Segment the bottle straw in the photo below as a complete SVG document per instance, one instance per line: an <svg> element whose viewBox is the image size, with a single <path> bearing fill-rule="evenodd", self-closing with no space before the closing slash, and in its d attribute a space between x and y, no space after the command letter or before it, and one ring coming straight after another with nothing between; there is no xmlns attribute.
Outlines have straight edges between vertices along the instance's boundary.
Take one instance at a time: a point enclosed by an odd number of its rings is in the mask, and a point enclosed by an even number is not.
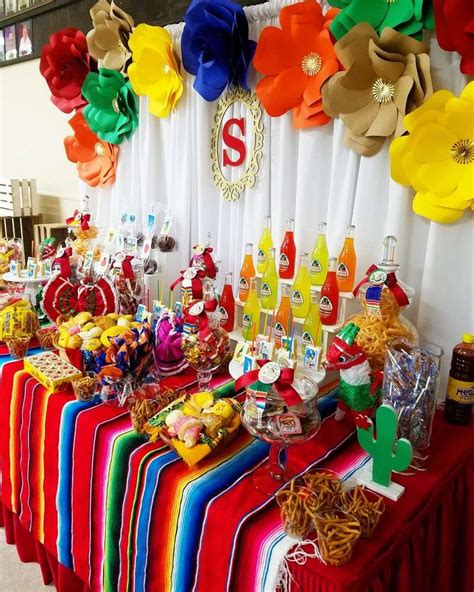
<svg viewBox="0 0 474 592"><path fill-rule="evenodd" d="M263 335L267 334L266 333L267 326L268 314L268 309L265 314L264 326L263 331Z"/></svg>
<svg viewBox="0 0 474 592"><path fill-rule="evenodd" d="M274 323L275 311L273 311L270 325L269 340L271 343L273 329Z"/></svg>

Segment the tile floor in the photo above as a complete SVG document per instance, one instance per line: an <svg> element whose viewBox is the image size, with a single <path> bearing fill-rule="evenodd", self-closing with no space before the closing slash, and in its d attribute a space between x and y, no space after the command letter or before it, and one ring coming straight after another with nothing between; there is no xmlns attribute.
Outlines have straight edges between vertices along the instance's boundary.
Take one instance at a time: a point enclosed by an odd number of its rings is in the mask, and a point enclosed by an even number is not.
<svg viewBox="0 0 474 592"><path fill-rule="evenodd" d="M6 545L4 529L0 529L0 592L54 592L54 586L44 586L39 565L35 563L26 564L21 562L18 557L15 545Z"/></svg>

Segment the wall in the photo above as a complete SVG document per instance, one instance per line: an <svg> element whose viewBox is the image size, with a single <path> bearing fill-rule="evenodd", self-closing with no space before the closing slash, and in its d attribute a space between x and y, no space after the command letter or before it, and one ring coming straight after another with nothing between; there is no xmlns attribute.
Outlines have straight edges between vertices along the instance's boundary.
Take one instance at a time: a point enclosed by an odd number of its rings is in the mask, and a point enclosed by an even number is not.
<svg viewBox="0 0 474 592"><path fill-rule="evenodd" d="M40 201L40 209L45 213L45 221L61 221L68 212L79 202L79 184L74 165L65 159L63 140L71 131L67 123L69 116L60 112L49 100L49 90L39 72L39 60L33 60L24 63L0 69L0 178L36 178L39 193L48 198Z"/></svg>

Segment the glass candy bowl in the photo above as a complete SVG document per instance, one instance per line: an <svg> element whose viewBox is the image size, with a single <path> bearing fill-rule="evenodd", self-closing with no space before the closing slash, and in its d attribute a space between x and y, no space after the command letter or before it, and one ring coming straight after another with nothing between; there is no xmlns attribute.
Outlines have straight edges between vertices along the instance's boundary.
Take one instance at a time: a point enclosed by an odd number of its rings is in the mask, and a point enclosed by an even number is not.
<svg viewBox="0 0 474 592"><path fill-rule="evenodd" d="M293 386L303 400L298 405L288 406L272 384L268 393L263 393L251 385L246 388L246 399L242 408L241 416L242 422L250 434L270 444L269 460L254 472L253 477L255 487L267 495L272 495L276 489L292 478L295 473L286 463L286 449L289 445L302 442L310 439L318 432L321 424L321 419L317 406L317 398L318 388L316 383L306 377L300 377L293 382Z"/></svg>

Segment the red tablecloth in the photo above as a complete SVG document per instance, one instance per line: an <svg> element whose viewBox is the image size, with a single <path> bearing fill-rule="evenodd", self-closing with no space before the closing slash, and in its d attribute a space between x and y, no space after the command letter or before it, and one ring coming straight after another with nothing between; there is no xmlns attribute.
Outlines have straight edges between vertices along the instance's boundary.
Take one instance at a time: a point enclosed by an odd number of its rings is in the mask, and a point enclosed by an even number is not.
<svg viewBox="0 0 474 592"><path fill-rule="evenodd" d="M251 472L265 458L265 446L242 433L232 445L194 472L187 469L182 462L164 448L144 442L132 434L128 417L120 410L99 405L80 407L69 394L47 395L42 387L24 373L15 374L13 364L4 369L0 405L0 455L3 477L4 513L8 542L16 542L21 560L40 562L46 583L53 579L60 592L138 591L163 592L195 590L208 592L270 590L289 539L282 532L276 504L252 489ZM450 426L440 416L436 417L427 471L395 478L406 486L406 493L398 503L387 501L387 508L373 540L360 542L350 563L335 569L310 559L304 566L290 565L296 583L291 588L296 592L320 590L473 592L474 584L474 511L471 500L474 489L474 428ZM350 435L352 426L327 418L315 440L294 448L289 455L301 471L309 465L331 468L347 478L368 459ZM44 479L36 478L42 469L44 462Z"/></svg>

